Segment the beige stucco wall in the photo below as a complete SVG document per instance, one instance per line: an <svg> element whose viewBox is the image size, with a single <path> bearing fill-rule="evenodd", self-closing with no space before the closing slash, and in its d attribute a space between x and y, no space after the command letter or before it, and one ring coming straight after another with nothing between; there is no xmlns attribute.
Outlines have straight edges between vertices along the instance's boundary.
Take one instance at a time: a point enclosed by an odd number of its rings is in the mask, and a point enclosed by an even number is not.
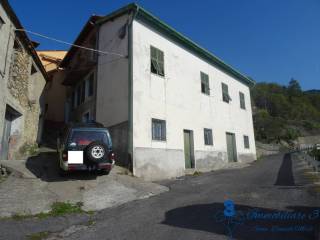
<svg viewBox="0 0 320 240"><path fill-rule="evenodd" d="M59 62L63 59L67 52L68 51L57 51L53 50L51 51L36 51L41 61L49 76L49 80L45 88L44 97L45 105L47 105L47 110L45 114L45 119L50 121L59 122L64 122L65 114L64 107L66 99L66 86L62 85L64 78L64 71L59 70L58 66Z"/></svg>

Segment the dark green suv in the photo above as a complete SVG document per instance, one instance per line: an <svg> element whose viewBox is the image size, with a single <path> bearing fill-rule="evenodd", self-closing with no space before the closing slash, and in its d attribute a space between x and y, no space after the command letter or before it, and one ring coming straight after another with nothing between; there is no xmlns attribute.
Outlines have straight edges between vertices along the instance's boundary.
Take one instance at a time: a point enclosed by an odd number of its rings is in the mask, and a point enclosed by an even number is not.
<svg viewBox="0 0 320 240"><path fill-rule="evenodd" d="M112 141L108 129L99 123L93 122L91 123L73 123L69 124L61 131L57 140L57 150L59 157L60 174L65 176L67 172L82 170L99 170L108 174L112 168L115 162L115 155L112 149Z"/></svg>

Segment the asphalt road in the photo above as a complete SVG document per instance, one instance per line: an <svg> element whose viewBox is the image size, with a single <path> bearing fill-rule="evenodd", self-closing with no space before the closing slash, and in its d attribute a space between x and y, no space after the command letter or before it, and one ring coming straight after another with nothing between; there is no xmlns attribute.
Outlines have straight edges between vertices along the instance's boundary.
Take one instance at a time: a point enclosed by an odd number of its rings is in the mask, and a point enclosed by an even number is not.
<svg viewBox="0 0 320 240"><path fill-rule="evenodd" d="M114 208L105 209L96 213L92 216L86 215L78 215L47 219L43 220L31 219L21 221L7 220L0 220L0 239L24 239L29 234L46 231L50 232L48 239L71 239L79 240L83 239L142 240L151 240L165 239L180 240L230 239L231 233L234 239L252 240L257 239L279 240L288 239L293 240L302 239L319 240L320 206L320 196L313 192L304 175L302 163L290 154L269 157L242 169L235 169L221 170L196 176L190 176L175 180L161 182L170 188L170 191L151 198L133 201ZM223 217L224 203L225 199L231 199L235 205L236 217L231 221Z"/></svg>

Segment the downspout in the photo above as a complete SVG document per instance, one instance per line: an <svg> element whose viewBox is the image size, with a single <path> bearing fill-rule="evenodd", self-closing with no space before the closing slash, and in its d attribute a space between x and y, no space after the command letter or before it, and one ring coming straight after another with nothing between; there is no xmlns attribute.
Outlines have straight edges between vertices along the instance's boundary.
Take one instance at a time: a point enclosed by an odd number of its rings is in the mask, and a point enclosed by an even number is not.
<svg viewBox="0 0 320 240"><path fill-rule="evenodd" d="M94 101L93 107L94 107L93 111L94 119L92 120L96 121L97 119L97 99L98 81L98 77L99 59L99 53L97 53L95 57L96 63L96 65L94 73L95 92ZM98 51L99 49L99 41L100 25L95 23L96 37L96 46L95 46Z"/></svg>
<svg viewBox="0 0 320 240"><path fill-rule="evenodd" d="M129 166L130 170L134 173L133 151L133 91L132 87L133 81L133 37L132 24L139 10L139 6L136 6L131 21L129 22L128 29L128 69L128 121L128 156Z"/></svg>

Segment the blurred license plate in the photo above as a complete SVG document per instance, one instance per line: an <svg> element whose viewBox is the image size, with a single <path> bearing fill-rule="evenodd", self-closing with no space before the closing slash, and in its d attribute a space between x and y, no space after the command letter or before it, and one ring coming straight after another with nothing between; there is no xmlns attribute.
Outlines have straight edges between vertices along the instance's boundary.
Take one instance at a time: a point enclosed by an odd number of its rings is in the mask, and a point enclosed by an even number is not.
<svg viewBox="0 0 320 240"><path fill-rule="evenodd" d="M83 151L68 151L68 163L71 164L83 164Z"/></svg>

